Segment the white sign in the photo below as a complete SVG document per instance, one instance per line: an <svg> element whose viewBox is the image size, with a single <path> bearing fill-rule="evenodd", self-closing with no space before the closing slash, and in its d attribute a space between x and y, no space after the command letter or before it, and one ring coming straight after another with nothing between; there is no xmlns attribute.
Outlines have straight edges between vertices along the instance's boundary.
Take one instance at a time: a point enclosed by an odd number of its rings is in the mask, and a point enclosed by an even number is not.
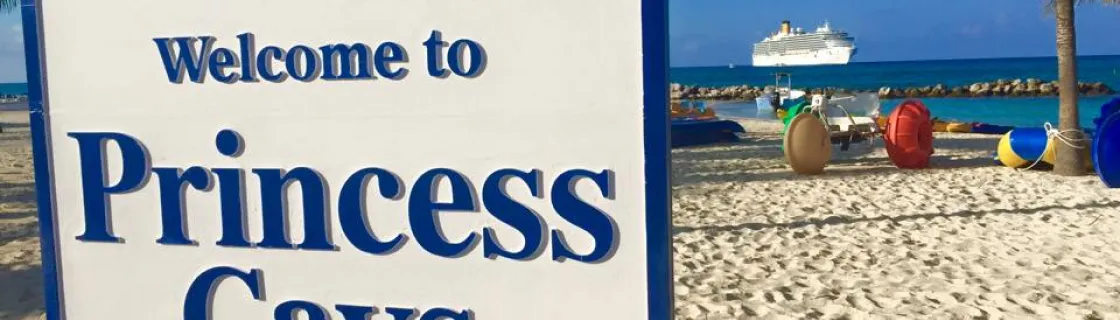
<svg viewBox="0 0 1120 320"><path fill-rule="evenodd" d="M42 226L48 319L326 319L509 320L540 319L670 319L672 314L668 150L666 0L306 1L24 0L24 24L32 101L32 127Z"/></svg>

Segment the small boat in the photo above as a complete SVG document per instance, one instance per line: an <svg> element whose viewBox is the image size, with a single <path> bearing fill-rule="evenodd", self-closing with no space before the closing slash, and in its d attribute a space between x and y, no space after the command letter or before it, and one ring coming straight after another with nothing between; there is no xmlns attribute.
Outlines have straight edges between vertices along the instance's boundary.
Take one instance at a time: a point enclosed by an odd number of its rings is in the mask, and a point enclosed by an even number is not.
<svg viewBox="0 0 1120 320"><path fill-rule="evenodd" d="M681 101L672 101L670 106L671 124L670 130L671 134L670 141L673 148L737 141L746 136L746 131L738 122L719 118L715 115L715 109L709 106L703 101L687 100L687 106L683 106Z"/></svg>
<svg viewBox="0 0 1120 320"><path fill-rule="evenodd" d="M792 106L805 100L806 96L806 91L792 89L791 73L774 73L775 79L775 84L772 91L768 90L756 98L757 113L759 118L772 118L781 119L785 117L782 114ZM781 82L784 77L787 83L783 87Z"/></svg>

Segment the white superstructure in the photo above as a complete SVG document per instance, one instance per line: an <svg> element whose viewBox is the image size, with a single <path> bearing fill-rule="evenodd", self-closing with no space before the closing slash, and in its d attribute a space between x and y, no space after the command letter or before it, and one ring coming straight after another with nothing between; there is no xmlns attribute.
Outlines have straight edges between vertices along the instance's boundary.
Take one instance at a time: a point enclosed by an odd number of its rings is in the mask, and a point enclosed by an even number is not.
<svg viewBox="0 0 1120 320"><path fill-rule="evenodd" d="M846 32L832 29L827 21L811 33L804 32L801 28L791 29L789 21L783 21L781 30L753 45L752 64L760 67L777 66L837 65L847 64L856 51L853 37L849 36Z"/></svg>

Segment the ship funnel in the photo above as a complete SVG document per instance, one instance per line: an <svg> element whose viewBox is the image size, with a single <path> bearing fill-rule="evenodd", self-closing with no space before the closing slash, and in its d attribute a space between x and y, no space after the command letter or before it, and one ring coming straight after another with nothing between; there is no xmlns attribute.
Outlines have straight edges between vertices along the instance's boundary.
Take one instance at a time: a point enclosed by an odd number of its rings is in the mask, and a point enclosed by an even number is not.
<svg viewBox="0 0 1120 320"><path fill-rule="evenodd" d="M781 26L781 33L784 34L790 34L790 21L788 20L783 20Z"/></svg>

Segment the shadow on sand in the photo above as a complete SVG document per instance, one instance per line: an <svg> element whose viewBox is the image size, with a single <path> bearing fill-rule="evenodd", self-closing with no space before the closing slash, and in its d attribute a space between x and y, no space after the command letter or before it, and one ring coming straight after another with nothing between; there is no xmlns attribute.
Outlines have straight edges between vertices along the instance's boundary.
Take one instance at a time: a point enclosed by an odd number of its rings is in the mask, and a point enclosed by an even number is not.
<svg viewBox="0 0 1120 320"><path fill-rule="evenodd" d="M869 152L884 149L882 139L877 139L872 149L868 150L866 144L860 143L854 144L849 151L835 152L824 174L813 176L800 175L789 170L782 160L781 165L757 166L745 165L740 168L728 169L726 165L716 165L731 161L737 161L747 164L751 160L773 164L773 160L784 159L784 154L781 149L782 141L776 138L760 138L756 139L688 148L674 149L672 165L675 169L674 186L702 182L753 182L843 179L861 175L878 175L899 173L905 171L895 167L889 158ZM932 157L930 170L970 168L990 166L995 166L991 157L938 155L938 150L952 150L956 153L991 154L996 150L998 135L988 139L968 139L944 137L935 140L935 153Z"/></svg>
<svg viewBox="0 0 1120 320"><path fill-rule="evenodd" d="M20 182L0 182L0 203L26 203L35 204L36 199L34 182L28 181L24 181ZM2 217L7 214L0 215Z"/></svg>
<svg viewBox="0 0 1120 320"><path fill-rule="evenodd" d="M18 122L16 123L4 122L0 122L0 130L2 130L5 132L9 130L16 129L23 129L25 130L29 128L29 123Z"/></svg>
<svg viewBox="0 0 1120 320"><path fill-rule="evenodd" d="M43 313L44 299L42 280L42 270L40 266L31 266L20 269L14 269L9 266L0 265L0 304L0 319L36 319Z"/></svg>
<svg viewBox="0 0 1120 320"><path fill-rule="evenodd" d="M43 278L41 266L37 265L26 265L26 261L21 265L19 261L31 258L25 249L15 248L24 251L22 256L9 256L15 258L16 263L6 262L0 265L0 319L36 319L43 313ZM38 225L37 220L29 218L36 214L32 211L0 214L0 246L6 246L14 242L27 240L32 241L38 237ZM20 252L8 252L14 254L20 254ZM17 246L22 244L13 244Z"/></svg>
<svg viewBox="0 0 1120 320"><path fill-rule="evenodd" d="M773 229L793 229L811 226L822 227L828 225L842 225L869 222L891 221L895 223L912 220L928 220L936 218L950 218L954 217L967 218L981 218L988 215L1012 214L1019 215L1032 215L1047 211L1065 209L1073 210L1094 209L1120 209L1120 201L1106 201L1079 205L1072 207L1055 205L1038 207L1026 209L999 209L983 211L968 210L950 213L936 214L922 214L895 216L861 217L855 218L834 216L819 220L797 221L786 223L745 223L729 225L689 226L678 226L673 228L673 234L685 233L694 231L715 232L722 232L749 229L754 231Z"/></svg>

